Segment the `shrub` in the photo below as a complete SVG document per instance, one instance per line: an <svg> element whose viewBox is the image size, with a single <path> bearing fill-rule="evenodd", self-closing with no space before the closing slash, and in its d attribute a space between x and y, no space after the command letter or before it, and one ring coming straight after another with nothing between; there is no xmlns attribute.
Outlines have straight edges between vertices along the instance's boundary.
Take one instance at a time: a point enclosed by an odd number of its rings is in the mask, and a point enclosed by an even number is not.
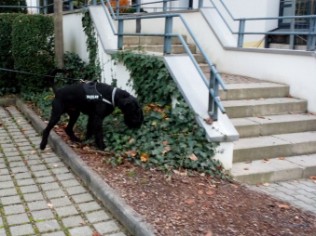
<svg viewBox="0 0 316 236"><path fill-rule="evenodd" d="M14 61L12 53L12 39L11 35L12 31L12 27L13 21L21 14L12 13L10 14L0 14L0 68L7 69L7 71L3 70L0 70L0 95L8 93L14 93L18 91L18 86L15 73L8 70L14 70Z"/></svg>
<svg viewBox="0 0 316 236"><path fill-rule="evenodd" d="M12 39L12 49L16 70L32 73L34 75L16 74L21 88L21 92L32 92L41 91L48 86L48 80L43 76L54 67L54 31L53 18L48 16L38 15L19 15L15 20L13 24Z"/></svg>

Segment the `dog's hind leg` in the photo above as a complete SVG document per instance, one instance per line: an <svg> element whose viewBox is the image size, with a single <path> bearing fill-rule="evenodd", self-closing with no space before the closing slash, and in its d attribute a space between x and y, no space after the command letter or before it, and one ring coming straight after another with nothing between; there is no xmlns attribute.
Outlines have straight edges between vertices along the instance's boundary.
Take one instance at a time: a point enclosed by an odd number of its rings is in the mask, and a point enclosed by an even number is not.
<svg viewBox="0 0 316 236"><path fill-rule="evenodd" d="M74 110L76 111L69 111L67 112L69 116L69 121L65 130L65 131L71 140L72 141L76 142L80 142L80 139L74 135L73 128L80 114L80 111Z"/></svg>
<svg viewBox="0 0 316 236"><path fill-rule="evenodd" d="M60 102L56 102L56 100L54 100L52 106L52 112L51 117L47 126L44 130L42 136L42 140L40 144L40 149L43 150L44 150L46 146L48 141L48 137L51 130L58 122L59 121L62 114L62 106L58 103Z"/></svg>

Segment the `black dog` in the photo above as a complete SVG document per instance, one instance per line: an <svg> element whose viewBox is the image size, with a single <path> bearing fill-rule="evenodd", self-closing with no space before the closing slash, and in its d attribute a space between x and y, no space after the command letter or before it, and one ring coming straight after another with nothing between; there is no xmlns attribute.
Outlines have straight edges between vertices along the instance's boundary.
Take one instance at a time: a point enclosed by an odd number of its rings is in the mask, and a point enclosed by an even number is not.
<svg viewBox="0 0 316 236"><path fill-rule="evenodd" d="M91 82L89 83L84 83L68 85L59 89L55 90L55 97L52 103L52 110L51 117L47 126L43 131L42 140L40 144L40 149L44 150L47 144L49 134L51 130L57 123L60 119L61 115L65 113L69 114L69 121L65 130L72 141L81 141L74 135L73 128L81 112L88 115L88 119L86 137L88 139L95 135L95 145L102 150L106 147L103 140L103 134L102 123L104 118L112 113L116 106L121 110L124 116L124 123L130 128L139 128L143 122L143 112L136 98L131 95L127 92L121 89L113 87L103 83Z"/></svg>

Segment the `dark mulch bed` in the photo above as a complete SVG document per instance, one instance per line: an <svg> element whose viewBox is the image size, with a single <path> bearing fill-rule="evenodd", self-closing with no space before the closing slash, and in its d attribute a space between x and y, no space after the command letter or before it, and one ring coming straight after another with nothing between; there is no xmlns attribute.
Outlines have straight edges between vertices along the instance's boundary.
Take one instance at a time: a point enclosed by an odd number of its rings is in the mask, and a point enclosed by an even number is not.
<svg viewBox="0 0 316 236"><path fill-rule="evenodd" d="M60 127L56 130L71 147L78 153L82 160L103 178L105 182L112 186L131 207L144 217L146 221L152 225L159 235L202 235L206 236L217 235L247 235L251 236L256 235L316 235L316 215L310 214L264 194L253 191L242 185L214 179L210 177L196 173L177 172L169 175L156 170L145 170L127 162L114 168L105 161L110 157L108 153L97 151L88 146L70 143Z"/></svg>

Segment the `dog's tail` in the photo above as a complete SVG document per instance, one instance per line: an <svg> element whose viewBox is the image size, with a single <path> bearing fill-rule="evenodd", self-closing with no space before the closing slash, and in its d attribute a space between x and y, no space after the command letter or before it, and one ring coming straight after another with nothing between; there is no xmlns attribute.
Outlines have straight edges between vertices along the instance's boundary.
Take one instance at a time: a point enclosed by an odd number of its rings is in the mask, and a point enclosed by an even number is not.
<svg viewBox="0 0 316 236"><path fill-rule="evenodd" d="M49 87L51 87L55 95L57 89L56 86L55 82L55 78L58 73L65 73L65 69L61 69L55 68L54 69L50 71L46 77L48 77L47 81L48 80Z"/></svg>

